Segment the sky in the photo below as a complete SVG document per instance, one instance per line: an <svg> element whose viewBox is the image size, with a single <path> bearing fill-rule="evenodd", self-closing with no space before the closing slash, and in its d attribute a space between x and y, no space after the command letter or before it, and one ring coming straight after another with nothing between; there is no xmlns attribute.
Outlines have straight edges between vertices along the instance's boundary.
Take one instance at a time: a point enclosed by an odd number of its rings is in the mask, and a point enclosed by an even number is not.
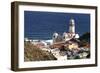
<svg viewBox="0 0 100 73"><path fill-rule="evenodd" d="M63 32L68 32L69 28L69 21L72 17L75 21L75 32L79 34L80 36L85 33L88 32L90 32L90 14L74 13L65 13L51 12L47 12L31 11L24 11L24 37L27 38L25 37L32 39L43 39L52 37L52 36L54 32L58 32L59 34L63 34Z"/></svg>

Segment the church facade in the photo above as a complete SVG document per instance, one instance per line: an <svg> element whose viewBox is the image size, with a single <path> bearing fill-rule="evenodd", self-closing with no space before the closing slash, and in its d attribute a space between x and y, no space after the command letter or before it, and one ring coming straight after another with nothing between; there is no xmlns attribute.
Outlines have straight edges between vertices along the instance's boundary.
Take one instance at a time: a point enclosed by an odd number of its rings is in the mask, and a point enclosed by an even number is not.
<svg viewBox="0 0 100 73"><path fill-rule="evenodd" d="M62 36L58 35L60 34L56 32L53 34L53 43L61 41L67 41L73 38L77 39L78 37L79 39L79 33L78 35L75 31L75 20L74 19L70 19L69 24L69 31L68 32L64 32Z"/></svg>

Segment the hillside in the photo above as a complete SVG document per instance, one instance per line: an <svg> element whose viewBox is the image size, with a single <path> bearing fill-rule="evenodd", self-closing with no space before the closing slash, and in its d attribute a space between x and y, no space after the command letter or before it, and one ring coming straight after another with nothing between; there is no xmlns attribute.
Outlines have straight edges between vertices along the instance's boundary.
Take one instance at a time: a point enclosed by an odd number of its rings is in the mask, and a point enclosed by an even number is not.
<svg viewBox="0 0 100 73"><path fill-rule="evenodd" d="M85 40L83 41L90 42L90 32L87 32L85 33L81 36L80 36L79 40L81 41Z"/></svg>
<svg viewBox="0 0 100 73"><path fill-rule="evenodd" d="M79 40L82 41L80 43L80 47L87 46L91 45L90 44L90 34L91 33L87 32L85 33L81 36L80 36Z"/></svg>
<svg viewBox="0 0 100 73"><path fill-rule="evenodd" d="M35 45L34 45L29 42L25 42L24 46L25 44L24 49L24 61L39 61L52 60L56 60L56 58L50 53L46 51L44 51L39 48Z"/></svg>

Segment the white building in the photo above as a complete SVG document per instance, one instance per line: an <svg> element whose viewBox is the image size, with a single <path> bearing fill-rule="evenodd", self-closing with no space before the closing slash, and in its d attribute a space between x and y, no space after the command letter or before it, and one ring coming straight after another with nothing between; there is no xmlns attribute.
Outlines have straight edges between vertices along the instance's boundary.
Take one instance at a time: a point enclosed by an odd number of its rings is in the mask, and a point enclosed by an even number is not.
<svg viewBox="0 0 100 73"><path fill-rule="evenodd" d="M75 20L74 19L70 19L69 26L69 33L74 33L75 35Z"/></svg>
<svg viewBox="0 0 100 73"><path fill-rule="evenodd" d="M66 33L65 31L62 36L63 41L67 41L73 38L79 38L79 34L76 34L75 31L75 20L74 19L70 19L69 24L69 32ZM56 42L55 40L56 40L59 35L58 33L54 33L53 36L53 41Z"/></svg>
<svg viewBox="0 0 100 73"><path fill-rule="evenodd" d="M53 38L53 43L55 43L57 38L59 34L56 32L53 34L52 40Z"/></svg>
<svg viewBox="0 0 100 73"><path fill-rule="evenodd" d="M65 41L67 41L73 38L79 38L79 34L76 34L75 31L75 20L74 19L70 19L69 24L69 32L68 33L64 32L63 35L64 42Z"/></svg>

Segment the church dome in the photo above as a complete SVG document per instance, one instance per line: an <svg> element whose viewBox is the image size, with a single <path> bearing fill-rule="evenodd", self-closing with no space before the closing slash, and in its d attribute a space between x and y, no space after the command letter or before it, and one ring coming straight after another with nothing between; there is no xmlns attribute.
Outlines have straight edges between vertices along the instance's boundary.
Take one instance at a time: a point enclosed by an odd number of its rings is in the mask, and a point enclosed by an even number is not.
<svg viewBox="0 0 100 73"><path fill-rule="evenodd" d="M53 38L57 38L59 34L56 32L54 33L53 34Z"/></svg>
<svg viewBox="0 0 100 73"><path fill-rule="evenodd" d="M77 34L76 33L75 38L79 38L79 34Z"/></svg>
<svg viewBox="0 0 100 73"><path fill-rule="evenodd" d="M63 36L64 37L68 38L68 33L65 33L64 31Z"/></svg>

